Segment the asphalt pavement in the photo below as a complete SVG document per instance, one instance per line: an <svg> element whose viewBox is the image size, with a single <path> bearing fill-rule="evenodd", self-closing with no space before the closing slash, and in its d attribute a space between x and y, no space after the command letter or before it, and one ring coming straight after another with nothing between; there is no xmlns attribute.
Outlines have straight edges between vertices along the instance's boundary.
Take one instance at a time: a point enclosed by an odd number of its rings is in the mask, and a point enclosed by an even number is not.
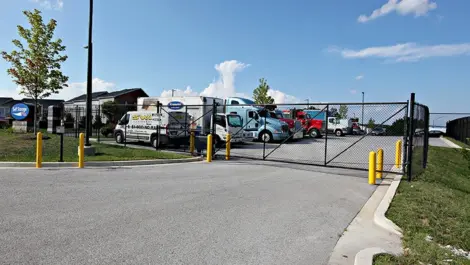
<svg viewBox="0 0 470 265"><path fill-rule="evenodd" d="M330 174L324 167L322 173L311 167L292 167L242 161L217 161L211 164L199 163L172 165L144 166L131 168L101 169L0 169L0 264L241 264L325 264L339 237L367 200L376 187L368 185L365 175L357 172L350 175L347 170Z"/></svg>

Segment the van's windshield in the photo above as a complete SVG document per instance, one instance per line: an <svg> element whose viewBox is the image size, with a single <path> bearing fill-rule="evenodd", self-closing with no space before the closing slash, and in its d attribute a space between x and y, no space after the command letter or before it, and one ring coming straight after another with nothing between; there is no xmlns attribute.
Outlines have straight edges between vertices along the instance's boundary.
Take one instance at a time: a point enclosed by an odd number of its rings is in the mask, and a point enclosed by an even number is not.
<svg viewBox="0 0 470 265"><path fill-rule="evenodd" d="M240 116L236 115L227 115L227 119L229 126L234 127L242 127L242 122Z"/></svg>

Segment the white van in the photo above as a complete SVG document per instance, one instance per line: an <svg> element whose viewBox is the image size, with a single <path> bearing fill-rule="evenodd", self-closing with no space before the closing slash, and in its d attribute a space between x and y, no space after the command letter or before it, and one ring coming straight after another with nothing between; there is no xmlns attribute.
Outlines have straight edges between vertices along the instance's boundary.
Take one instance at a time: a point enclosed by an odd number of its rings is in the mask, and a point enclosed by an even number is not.
<svg viewBox="0 0 470 265"><path fill-rule="evenodd" d="M192 118L184 112L172 112L171 115L167 113L163 113L159 114L155 111L130 111L123 115L116 126L114 132L115 139L117 143L130 142L142 142L151 143L153 147L157 147L158 143L161 145L174 144L178 146L188 141L189 137L189 122ZM157 133L159 125L160 127L160 131L159 136Z"/></svg>
<svg viewBox="0 0 470 265"><path fill-rule="evenodd" d="M225 113L222 99L210 97L198 96L176 96L174 97L148 97L138 98L138 110L151 110L156 112L157 108L156 104L158 101L161 105L160 113L165 114L171 114L176 112L189 115L190 117L190 129L200 136L205 136L212 133L211 131L213 120L213 116L215 116L215 127L214 144L219 145L226 141L226 137L227 133L231 133L232 143L239 143L245 141L243 126L243 122L240 116L235 113ZM212 108L214 101L217 105L215 115L214 114Z"/></svg>

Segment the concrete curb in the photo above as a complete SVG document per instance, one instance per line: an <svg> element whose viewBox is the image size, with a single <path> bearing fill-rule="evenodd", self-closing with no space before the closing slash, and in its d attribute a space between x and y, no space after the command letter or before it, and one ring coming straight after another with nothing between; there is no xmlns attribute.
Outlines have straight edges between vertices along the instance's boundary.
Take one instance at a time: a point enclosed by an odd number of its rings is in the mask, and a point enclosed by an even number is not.
<svg viewBox="0 0 470 265"><path fill-rule="evenodd" d="M85 162L85 168L90 167L120 167L131 166L154 165L163 164L184 163L201 161L204 159L201 157L193 157L195 158L172 159L141 160L119 161L95 161ZM46 162L42 163L42 168L78 168L78 162ZM0 168L35 168L35 162L0 162Z"/></svg>
<svg viewBox="0 0 470 265"><path fill-rule="evenodd" d="M356 254L354 264L369 265L373 265L373 260L374 256L379 254L388 253L387 251L381 248L374 247L372 248L367 248L362 250Z"/></svg>
<svg viewBox="0 0 470 265"><path fill-rule="evenodd" d="M392 222L392 221L385 217L387 211L399 185L402 177L401 175L397 175L394 179L391 184L379 205L374 214L374 223L379 226L390 232L402 237L402 229Z"/></svg>
<svg viewBox="0 0 470 265"><path fill-rule="evenodd" d="M442 140L448 145L453 148L461 149L463 147L461 147L449 140L444 137L439 138Z"/></svg>

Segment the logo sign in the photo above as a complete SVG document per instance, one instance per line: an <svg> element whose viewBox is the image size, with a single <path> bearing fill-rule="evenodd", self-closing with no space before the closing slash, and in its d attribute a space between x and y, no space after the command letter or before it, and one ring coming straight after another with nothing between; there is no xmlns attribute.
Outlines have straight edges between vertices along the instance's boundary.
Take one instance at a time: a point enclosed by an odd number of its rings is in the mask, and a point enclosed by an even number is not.
<svg viewBox="0 0 470 265"><path fill-rule="evenodd" d="M182 102L176 101L171 101L173 102L169 102L167 106L168 106L169 109L176 110L182 109L184 105Z"/></svg>
<svg viewBox="0 0 470 265"><path fill-rule="evenodd" d="M21 120L25 119L28 116L29 112L29 107L26 105L22 103L18 103L13 106L12 107L10 113L13 118L17 120Z"/></svg>

